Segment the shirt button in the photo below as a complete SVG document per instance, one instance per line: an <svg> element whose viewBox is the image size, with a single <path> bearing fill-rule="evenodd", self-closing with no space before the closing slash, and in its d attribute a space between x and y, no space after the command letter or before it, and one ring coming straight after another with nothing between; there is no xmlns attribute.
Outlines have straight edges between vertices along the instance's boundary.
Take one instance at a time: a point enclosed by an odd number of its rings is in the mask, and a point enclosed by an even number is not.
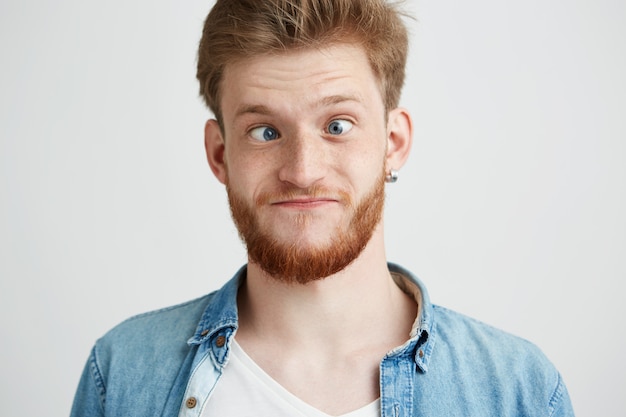
<svg viewBox="0 0 626 417"><path fill-rule="evenodd" d="M220 335L216 338L216 342L215 342L217 347L220 348L221 348L225 345L226 339L225 337Z"/></svg>
<svg viewBox="0 0 626 417"><path fill-rule="evenodd" d="M418 353L419 357L422 358L424 357L424 351L420 349Z"/></svg>
<svg viewBox="0 0 626 417"><path fill-rule="evenodd" d="M207 334L208 336L209 330L206 329L202 331L200 335L203 337L205 337Z"/></svg>
<svg viewBox="0 0 626 417"><path fill-rule="evenodd" d="M196 407L197 403L197 399L194 397L190 397L186 400L186 404L185 402L187 408L192 409Z"/></svg>

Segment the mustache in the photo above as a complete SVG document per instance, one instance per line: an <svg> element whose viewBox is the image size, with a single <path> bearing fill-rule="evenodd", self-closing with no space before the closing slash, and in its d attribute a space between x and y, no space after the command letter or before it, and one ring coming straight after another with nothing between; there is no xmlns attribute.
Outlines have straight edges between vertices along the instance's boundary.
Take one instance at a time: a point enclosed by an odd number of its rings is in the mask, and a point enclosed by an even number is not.
<svg viewBox="0 0 626 417"><path fill-rule="evenodd" d="M310 187L302 188L286 185L282 185L279 189L265 192L258 195L255 200L256 207L270 204L273 202L293 200L300 198L311 198L315 199L320 198L336 200L341 203L352 206L352 199L350 195L347 191L340 189L334 189L320 185L314 185Z"/></svg>

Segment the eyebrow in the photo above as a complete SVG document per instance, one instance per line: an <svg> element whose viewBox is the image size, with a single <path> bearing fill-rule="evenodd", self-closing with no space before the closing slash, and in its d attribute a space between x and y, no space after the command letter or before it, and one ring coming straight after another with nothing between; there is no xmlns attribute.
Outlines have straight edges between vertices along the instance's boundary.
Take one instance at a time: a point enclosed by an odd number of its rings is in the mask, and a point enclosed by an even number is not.
<svg viewBox="0 0 626 417"><path fill-rule="evenodd" d="M363 101L358 95L333 95L329 96L323 98L317 105L320 106L338 104L345 102L351 102L349 101L360 103Z"/></svg>
<svg viewBox="0 0 626 417"><path fill-rule="evenodd" d="M262 105L246 104L239 107L235 113L235 119L236 119L246 114L270 115L272 112L268 106Z"/></svg>
<svg viewBox="0 0 626 417"><path fill-rule="evenodd" d="M358 95L333 95L324 97L315 104L314 107L320 107L334 105L346 102L352 102L361 103L362 101ZM235 119L247 114L270 115L274 113L268 106L260 104L244 104L238 108L235 114Z"/></svg>

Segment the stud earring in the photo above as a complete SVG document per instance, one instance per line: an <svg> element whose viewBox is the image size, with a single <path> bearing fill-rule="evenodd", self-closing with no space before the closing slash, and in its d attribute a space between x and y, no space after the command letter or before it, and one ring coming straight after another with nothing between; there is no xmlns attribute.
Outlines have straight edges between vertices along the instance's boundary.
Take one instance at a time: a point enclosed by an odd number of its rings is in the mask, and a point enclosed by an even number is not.
<svg viewBox="0 0 626 417"><path fill-rule="evenodd" d="M391 169L387 175L386 174L385 181L388 183L396 183L399 177L399 173L397 170Z"/></svg>

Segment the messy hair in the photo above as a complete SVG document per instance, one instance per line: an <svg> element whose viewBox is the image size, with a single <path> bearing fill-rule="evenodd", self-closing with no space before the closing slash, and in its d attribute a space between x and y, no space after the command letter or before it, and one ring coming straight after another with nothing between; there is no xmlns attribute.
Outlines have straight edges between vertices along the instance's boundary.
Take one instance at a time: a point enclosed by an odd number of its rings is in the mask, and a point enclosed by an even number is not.
<svg viewBox="0 0 626 417"><path fill-rule="evenodd" d="M407 30L402 20L402 13L397 5L384 0L217 0L206 19L198 50L197 77L200 84L200 94L222 127L220 102L220 86L226 66L239 60L264 54L278 53L294 49L313 48L348 42L361 45L366 53L372 69L378 80L386 111L398 106L404 81L408 42Z"/></svg>

